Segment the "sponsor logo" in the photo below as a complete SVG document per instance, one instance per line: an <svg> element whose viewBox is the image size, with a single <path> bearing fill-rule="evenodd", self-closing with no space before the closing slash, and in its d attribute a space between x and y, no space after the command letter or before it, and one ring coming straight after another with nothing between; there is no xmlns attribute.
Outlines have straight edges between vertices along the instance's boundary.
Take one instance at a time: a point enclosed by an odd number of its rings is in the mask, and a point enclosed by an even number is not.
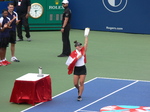
<svg viewBox="0 0 150 112"><path fill-rule="evenodd" d="M49 6L49 9L54 9L52 10L59 9L64 9L61 3L60 4L60 0L56 0L54 1L55 5L53 5Z"/></svg>
<svg viewBox="0 0 150 112"><path fill-rule="evenodd" d="M102 0L102 2L105 8L109 11L115 13L122 12L120 11L124 10L127 4L128 0Z"/></svg>
<svg viewBox="0 0 150 112"><path fill-rule="evenodd" d="M111 30L123 30L123 28L121 27L114 27L106 26L106 29Z"/></svg>
<svg viewBox="0 0 150 112"><path fill-rule="evenodd" d="M49 6L49 9L64 9L63 6Z"/></svg>

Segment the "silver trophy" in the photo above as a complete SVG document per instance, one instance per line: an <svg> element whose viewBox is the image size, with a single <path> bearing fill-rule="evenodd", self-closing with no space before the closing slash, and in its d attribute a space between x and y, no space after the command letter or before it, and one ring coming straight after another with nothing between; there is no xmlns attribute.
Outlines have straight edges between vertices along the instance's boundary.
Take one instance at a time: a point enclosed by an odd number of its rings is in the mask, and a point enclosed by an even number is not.
<svg viewBox="0 0 150 112"><path fill-rule="evenodd" d="M39 74L36 76L40 77L43 77L42 71L42 67L39 67Z"/></svg>

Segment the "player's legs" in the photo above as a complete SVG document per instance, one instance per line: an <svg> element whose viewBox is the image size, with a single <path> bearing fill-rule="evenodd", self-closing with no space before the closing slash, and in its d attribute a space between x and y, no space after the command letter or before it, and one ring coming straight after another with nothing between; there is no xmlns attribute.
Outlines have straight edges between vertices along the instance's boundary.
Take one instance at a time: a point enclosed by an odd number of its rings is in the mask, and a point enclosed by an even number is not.
<svg viewBox="0 0 150 112"><path fill-rule="evenodd" d="M6 52L6 48L0 48L0 59L2 62L5 58Z"/></svg>
<svg viewBox="0 0 150 112"><path fill-rule="evenodd" d="M20 62L15 56L15 51L16 37L16 31L10 31L10 40L9 41L11 44L10 48L11 52L11 57L12 55L11 60L11 61L16 62Z"/></svg>
<svg viewBox="0 0 150 112"><path fill-rule="evenodd" d="M10 34L10 40L9 41L11 44L10 51L11 49L11 56L14 57L15 55L15 50L16 38L16 31L11 31L9 32Z"/></svg>
<svg viewBox="0 0 150 112"><path fill-rule="evenodd" d="M79 92L79 75L74 75L74 85L77 89Z"/></svg>
<svg viewBox="0 0 150 112"><path fill-rule="evenodd" d="M2 45L1 47L2 42L1 41L2 41L0 37L0 61L1 63L2 57Z"/></svg>
<svg viewBox="0 0 150 112"><path fill-rule="evenodd" d="M2 60L4 60L6 55L6 48L2 48Z"/></svg>
<svg viewBox="0 0 150 112"><path fill-rule="evenodd" d="M79 81L80 79L79 83L80 81L79 92L79 96L83 96L82 95L84 88L84 83L86 75L80 75L80 77Z"/></svg>
<svg viewBox="0 0 150 112"><path fill-rule="evenodd" d="M14 57L15 55L15 44L11 43L11 48L10 46L11 52L11 56Z"/></svg>

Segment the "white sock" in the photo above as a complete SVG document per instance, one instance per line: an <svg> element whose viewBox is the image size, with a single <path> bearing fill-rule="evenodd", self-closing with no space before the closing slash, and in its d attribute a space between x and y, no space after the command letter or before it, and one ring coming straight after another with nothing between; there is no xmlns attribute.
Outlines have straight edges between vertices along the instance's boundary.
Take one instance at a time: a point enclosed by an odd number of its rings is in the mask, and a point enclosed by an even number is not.
<svg viewBox="0 0 150 112"><path fill-rule="evenodd" d="M6 59L6 58L2 60L3 61L7 60Z"/></svg>
<svg viewBox="0 0 150 112"><path fill-rule="evenodd" d="M12 58L16 58L14 55Z"/></svg>

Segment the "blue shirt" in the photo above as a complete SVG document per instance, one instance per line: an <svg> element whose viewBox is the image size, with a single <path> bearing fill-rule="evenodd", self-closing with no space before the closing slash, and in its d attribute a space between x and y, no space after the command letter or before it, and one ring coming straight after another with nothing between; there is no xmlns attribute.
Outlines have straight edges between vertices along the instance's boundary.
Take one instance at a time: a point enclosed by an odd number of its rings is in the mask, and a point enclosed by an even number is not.
<svg viewBox="0 0 150 112"><path fill-rule="evenodd" d="M8 28L7 27L4 31L0 32L0 38L2 38L9 37L9 33L10 29ZM1 17L0 20L0 24L2 25L1 30L2 28L3 26L4 28L4 24L8 23L10 20L10 18L6 17Z"/></svg>
<svg viewBox="0 0 150 112"><path fill-rule="evenodd" d="M16 31L16 20L18 20L18 15L14 10L11 15L8 11L8 16L10 19L11 21L14 17L15 15L16 17L16 19L12 22L11 27L13 27L9 30L12 31Z"/></svg>

